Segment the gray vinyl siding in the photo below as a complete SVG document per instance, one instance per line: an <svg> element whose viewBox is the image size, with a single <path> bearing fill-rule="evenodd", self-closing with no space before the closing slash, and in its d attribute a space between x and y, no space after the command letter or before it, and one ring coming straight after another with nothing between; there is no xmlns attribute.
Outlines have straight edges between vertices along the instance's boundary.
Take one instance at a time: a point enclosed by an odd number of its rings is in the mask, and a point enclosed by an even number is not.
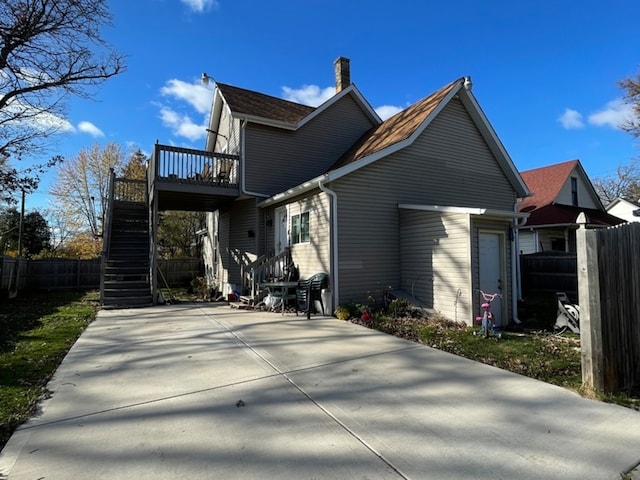
<svg viewBox="0 0 640 480"><path fill-rule="evenodd" d="M432 212L400 209L400 217L401 289L431 308L450 319L470 324L472 317L470 290L471 283L470 232L470 219L468 214L443 214Z"/></svg>
<svg viewBox="0 0 640 480"><path fill-rule="evenodd" d="M487 208L512 211L516 198L514 190L459 99L450 102L411 146L395 154L393 167L395 171L390 171L391 178L400 179L394 184L397 190L406 192L401 201L413 201L418 200L422 203L444 205ZM403 177L403 172L410 173Z"/></svg>
<svg viewBox="0 0 640 480"><path fill-rule="evenodd" d="M248 264L257 258L257 216L255 199L234 202L226 209L220 211L219 239L220 245L219 255L222 281L237 285L241 283L240 264ZM254 231L254 237L249 236L249 231Z"/></svg>
<svg viewBox="0 0 640 480"><path fill-rule="evenodd" d="M291 244L291 253L294 264L298 267L301 278L307 278L316 273L322 272L331 273L330 258L330 204L328 196L321 192L288 202L289 226L291 225L291 217L308 211L310 223L310 241L306 243Z"/></svg>
<svg viewBox="0 0 640 480"><path fill-rule="evenodd" d="M222 111L218 128L218 133L217 142L214 149L215 152L238 155L240 151L240 122L231 116L227 107L225 106Z"/></svg>
<svg viewBox="0 0 640 480"><path fill-rule="evenodd" d="M529 230L519 230L518 234L519 236L519 248L520 254L529 254L537 252L536 237L536 232Z"/></svg>
<svg viewBox="0 0 640 480"><path fill-rule="evenodd" d="M281 192L326 172L335 161L361 136L372 126L370 119L350 95L347 95L305 125L295 131L290 131L249 123L245 130L246 190L272 195Z"/></svg>
<svg viewBox="0 0 640 480"><path fill-rule="evenodd" d="M276 229L275 207L271 207L262 209L261 214L264 223L262 243L263 247L259 254L263 255L267 254L270 255L275 252L275 227Z"/></svg>
<svg viewBox="0 0 640 480"><path fill-rule="evenodd" d="M400 288L399 222L398 203L485 208L512 211L517 196L462 104L457 100L452 100L432 122L411 146L349 174L329 185L338 195L338 230L340 301L365 300L367 292L387 287Z"/></svg>
<svg viewBox="0 0 640 480"><path fill-rule="evenodd" d="M229 210L222 210L218 212L218 255L216 267L216 273L218 278L219 288L223 289L223 286L229 282L229 274L228 270L229 266L229 238L230 216ZM226 290L222 290L222 293L228 293Z"/></svg>
<svg viewBox="0 0 640 480"><path fill-rule="evenodd" d="M513 316L511 305L512 285L511 253L513 246L513 241L510 237L509 231L510 223L506 221L486 219L481 217L472 217L472 261L473 289L479 288L480 283L479 260L479 235L481 231L494 232L504 234L504 254L502 259L503 263L504 278L502 283L504 287L502 291L503 296L502 305L503 324L506 325L510 322ZM480 314L480 303L478 295L473 295L473 311ZM496 306L494 302L491 306Z"/></svg>

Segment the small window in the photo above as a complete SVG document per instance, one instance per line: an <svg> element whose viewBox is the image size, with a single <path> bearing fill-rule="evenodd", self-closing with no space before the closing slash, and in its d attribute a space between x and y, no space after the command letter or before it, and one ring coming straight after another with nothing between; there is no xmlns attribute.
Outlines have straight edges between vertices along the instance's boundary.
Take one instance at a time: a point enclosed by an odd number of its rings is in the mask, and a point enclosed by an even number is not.
<svg viewBox="0 0 640 480"><path fill-rule="evenodd" d="M571 191L572 205L574 206L578 206L578 191L577 178L573 177L571 179Z"/></svg>
<svg viewBox="0 0 640 480"><path fill-rule="evenodd" d="M291 216L291 244L302 243L308 243L310 239L309 212L303 212L305 213Z"/></svg>

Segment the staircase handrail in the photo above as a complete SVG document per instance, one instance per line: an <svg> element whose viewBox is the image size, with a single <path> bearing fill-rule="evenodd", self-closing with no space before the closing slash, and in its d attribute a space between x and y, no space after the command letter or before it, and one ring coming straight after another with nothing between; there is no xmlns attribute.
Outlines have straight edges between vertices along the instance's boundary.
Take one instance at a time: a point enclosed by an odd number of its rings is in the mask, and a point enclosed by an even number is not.
<svg viewBox="0 0 640 480"><path fill-rule="evenodd" d="M243 278L248 284L248 288L251 292L251 297L254 299L259 289L259 284L264 282L267 278L275 278L279 275L281 276L287 273L289 267L291 267L292 261L289 247L283 251L275 255L263 255L250 264L246 266ZM279 268L275 267L279 264Z"/></svg>
<svg viewBox="0 0 640 480"><path fill-rule="evenodd" d="M100 289L100 297L102 301L104 297L104 282L106 263L107 258L109 254L111 231L111 217L113 209L115 181L115 170L111 167L110 172L108 194L103 226L101 262Z"/></svg>

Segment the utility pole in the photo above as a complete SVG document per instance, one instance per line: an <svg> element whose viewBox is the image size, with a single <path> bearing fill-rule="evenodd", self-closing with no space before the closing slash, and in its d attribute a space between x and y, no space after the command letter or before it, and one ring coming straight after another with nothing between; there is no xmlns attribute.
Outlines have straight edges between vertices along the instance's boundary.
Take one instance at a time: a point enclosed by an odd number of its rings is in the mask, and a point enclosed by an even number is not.
<svg viewBox="0 0 640 480"><path fill-rule="evenodd" d="M21 191L21 210L19 222L19 226L18 247L18 258L22 257L22 248L23 226L24 221L25 203L25 191L23 188Z"/></svg>

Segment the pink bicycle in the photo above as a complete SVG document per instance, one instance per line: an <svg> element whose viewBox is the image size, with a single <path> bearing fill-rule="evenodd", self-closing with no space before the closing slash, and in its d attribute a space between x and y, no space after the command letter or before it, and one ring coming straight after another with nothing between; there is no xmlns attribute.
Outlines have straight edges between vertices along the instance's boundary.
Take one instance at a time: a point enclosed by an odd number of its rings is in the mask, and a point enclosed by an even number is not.
<svg viewBox="0 0 640 480"><path fill-rule="evenodd" d="M493 294L486 293L481 290L477 290L481 295L484 301L481 305L483 311L482 316L477 316L476 321L481 323L480 329L472 333L475 335L480 336L484 336L484 338L495 337L499 340L501 337L501 333L495 331L495 325L494 316L491 310L491 303L497 298L502 298L502 293L491 293Z"/></svg>

